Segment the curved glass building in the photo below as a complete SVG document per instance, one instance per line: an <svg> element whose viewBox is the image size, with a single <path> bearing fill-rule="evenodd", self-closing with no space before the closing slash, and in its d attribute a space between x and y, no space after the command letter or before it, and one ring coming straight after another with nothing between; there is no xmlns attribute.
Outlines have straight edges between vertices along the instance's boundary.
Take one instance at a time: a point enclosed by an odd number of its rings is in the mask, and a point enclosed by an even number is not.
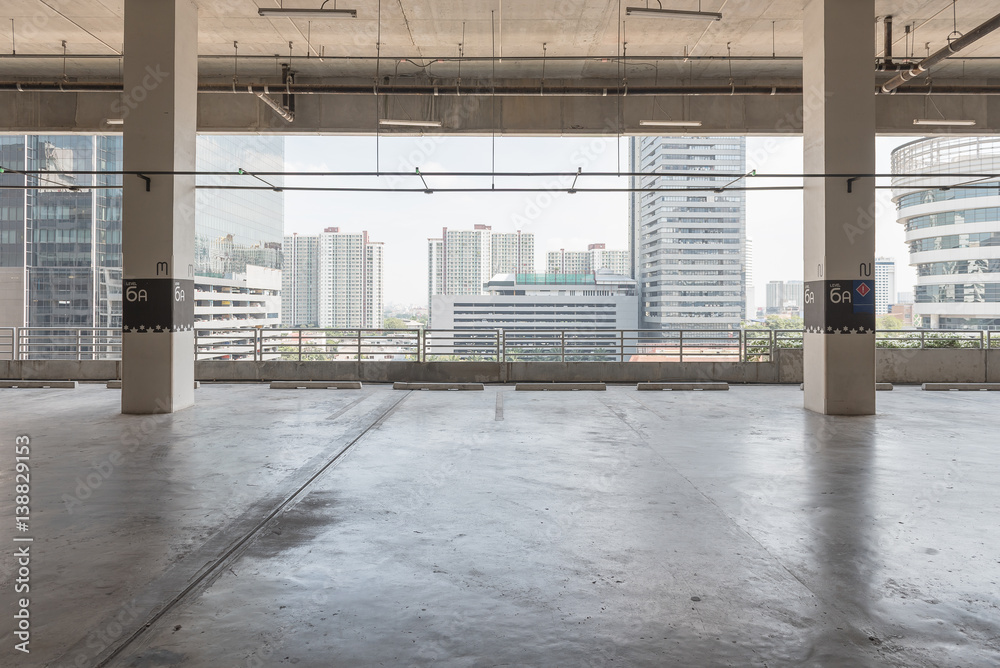
<svg viewBox="0 0 1000 668"><path fill-rule="evenodd" d="M917 270L918 277L914 295L914 316L920 316L922 328L1000 330L1000 182L996 179L983 179L976 175L1000 173L1000 137L941 137L914 141L899 147L892 154L892 173L902 175L893 179L894 199L898 210L897 219L905 228L911 263Z"/></svg>

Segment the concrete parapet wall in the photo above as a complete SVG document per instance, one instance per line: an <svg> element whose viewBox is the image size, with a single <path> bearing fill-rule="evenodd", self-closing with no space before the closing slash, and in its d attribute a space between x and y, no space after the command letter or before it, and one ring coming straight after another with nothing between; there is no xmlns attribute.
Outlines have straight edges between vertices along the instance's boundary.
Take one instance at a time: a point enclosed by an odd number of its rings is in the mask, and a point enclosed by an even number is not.
<svg viewBox="0 0 1000 668"><path fill-rule="evenodd" d="M0 379L103 381L121 379L121 362L117 360L90 360L86 361L66 360L22 360L20 361L0 361Z"/></svg>
<svg viewBox="0 0 1000 668"><path fill-rule="evenodd" d="M725 382L737 384L798 384L803 381L801 349L776 350L775 362L624 362L477 362L333 361L201 361L195 363L195 378L201 381L239 382L267 382L275 380L356 381L375 383L408 382L469 382L492 383L541 382L587 382L632 383L655 381ZM930 382L950 382L967 383L1000 382L1000 350L949 349L898 350L878 349L876 356L877 381L898 384L918 384ZM121 379L121 361L30 360L26 361L0 361L0 379L103 381Z"/></svg>
<svg viewBox="0 0 1000 668"><path fill-rule="evenodd" d="M920 384L930 382L953 382L963 383L986 382L987 378L986 360L988 351L979 349L878 349L876 356L876 371L877 381L898 384Z"/></svg>

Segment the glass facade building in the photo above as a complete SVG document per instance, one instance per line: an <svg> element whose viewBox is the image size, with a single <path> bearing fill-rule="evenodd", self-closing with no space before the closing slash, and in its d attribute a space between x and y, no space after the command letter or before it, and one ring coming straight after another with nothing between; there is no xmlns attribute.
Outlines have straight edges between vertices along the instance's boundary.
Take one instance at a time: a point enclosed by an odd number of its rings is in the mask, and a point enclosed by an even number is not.
<svg viewBox="0 0 1000 668"><path fill-rule="evenodd" d="M914 290L914 313L921 327L939 329L981 329L1000 330L1000 184L997 179L973 179L948 174L1000 174L1000 137L940 137L914 141L899 147L892 154L892 173L907 175L893 180L898 222L904 226L911 264L917 270L917 284Z"/></svg>
<svg viewBox="0 0 1000 668"><path fill-rule="evenodd" d="M745 312L746 294L746 200L744 191L712 192L734 181L733 175L746 173L746 145L743 137L635 137L630 140L631 172L661 172L665 174L632 177L632 188L646 190L633 192L630 201L630 248L633 276L640 284L640 325L646 329L697 329L728 330L739 329ZM677 192L654 192L653 188L674 190Z"/></svg>
<svg viewBox="0 0 1000 668"><path fill-rule="evenodd" d="M66 172L120 171L122 167L122 139L120 135L0 135L0 167L21 171L46 170L45 176L0 173L0 185L21 186L27 189L0 189L0 326L68 328L121 328L122 228L121 175L74 175ZM230 279L234 273L245 273L248 264L273 269L282 268L283 194L269 190L254 191L198 190L196 216L196 275ZM199 171L228 171L233 176L199 177L199 184L247 185L248 177L235 175L239 167L252 171L282 171L284 167L284 140L280 137L242 136L199 136L197 163ZM75 189L94 185L108 188Z"/></svg>

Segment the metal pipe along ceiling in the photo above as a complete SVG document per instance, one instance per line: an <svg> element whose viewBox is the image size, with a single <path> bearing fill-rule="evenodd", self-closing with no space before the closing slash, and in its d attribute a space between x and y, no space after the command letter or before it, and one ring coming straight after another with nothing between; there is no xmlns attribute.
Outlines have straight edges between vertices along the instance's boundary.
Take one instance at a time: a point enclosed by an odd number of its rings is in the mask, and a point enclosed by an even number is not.
<svg viewBox="0 0 1000 668"><path fill-rule="evenodd" d="M902 84L917 77L954 54L1000 28L1000 13L954 41L950 41L946 46L909 68L903 70L896 76L882 86L880 91L887 94L897 90Z"/></svg>
<svg viewBox="0 0 1000 668"><path fill-rule="evenodd" d="M544 90L540 86L480 85L451 86L445 85L380 86L351 84L295 83L281 89L289 94L415 96L466 96L529 97L538 96L561 97L609 97L684 96L767 96L802 95L802 86L793 85L642 86L615 87L611 86L562 86L546 84ZM123 93L121 83L92 81L78 82L8 81L0 83L1 92ZM893 89L895 95L1000 95L1000 85L936 85ZM203 83L198 86L201 93L266 95L270 84L240 84L234 88L232 83ZM874 92L885 92L884 86Z"/></svg>

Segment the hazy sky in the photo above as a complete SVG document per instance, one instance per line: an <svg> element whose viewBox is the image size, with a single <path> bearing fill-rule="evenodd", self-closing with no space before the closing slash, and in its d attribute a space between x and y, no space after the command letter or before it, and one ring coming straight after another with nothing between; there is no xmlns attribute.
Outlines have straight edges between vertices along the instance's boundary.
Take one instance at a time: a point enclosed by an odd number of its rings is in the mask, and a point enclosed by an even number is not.
<svg viewBox="0 0 1000 668"><path fill-rule="evenodd" d="M385 303L425 305L427 285L427 238L439 236L442 227L465 229L482 222L499 232L520 230L536 234L537 271L545 271L545 252L555 249L584 250L589 243L606 243L609 249L628 249L628 194L622 193L396 193L285 192L286 233L315 234L332 225L346 232L368 231L372 240L385 242ZM758 307L762 306L768 280L802 279L802 194L797 192L750 192L747 197L747 234L753 241L754 282ZM614 172L628 169L628 139L602 138L498 138L495 143L496 171L569 172ZM379 142L379 168L383 171L420 171L490 172L494 156L491 138L382 138ZM371 137L288 137L286 147L287 171L376 171L376 140ZM877 218L877 254L897 259L897 290L912 290L915 274L909 266L902 228L897 224L889 190L881 190ZM748 138L748 165L762 173L800 173L802 169L802 138ZM333 179L309 177L288 178L285 185L342 185L423 187L416 175L391 179ZM573 179L546 178L497 179L496 187L568 188ZM490 178L428 177L430 188L470 186L490 188ZM877 172L888 173L890 150L912 138L879 138ZM591 177L578 182L583 187L627 187L628 179Z"/></svg>

